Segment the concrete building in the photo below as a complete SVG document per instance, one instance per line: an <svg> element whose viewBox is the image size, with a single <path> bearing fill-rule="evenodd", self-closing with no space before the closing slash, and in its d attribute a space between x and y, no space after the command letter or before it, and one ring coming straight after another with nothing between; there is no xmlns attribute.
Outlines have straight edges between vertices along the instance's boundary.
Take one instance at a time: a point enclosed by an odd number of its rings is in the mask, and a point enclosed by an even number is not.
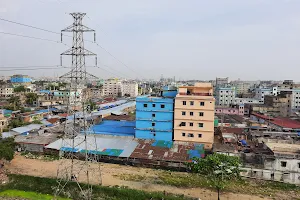
<svg viewBox="0 0 300 200"><path fill-rule="evenodd" d="M5 118L3 113L1 111L0 113L0 133L2 133L5 127L6 129L8 125L8 121L7 118Z"/></svg>
<svg viewBox="0 0 300 200"><path fill-rule="evenodd" d="M216 87L221 87L227 85L229 82L229 78L228 77L224 78L218 78L217 76L216 81Z"/></svg>
<svg viewBox="0 0 300 200"><path fill-rule="evenodd" d="M265 99L264 105L268 106L273 107L275 113L273 113L273 116L276 116L276 114L279 116L286 117L290 115L291 113L292 102L289 100L291 99L290 96L292 95L288 94L284 95L285 94L280 94L276 96L267 95L264 97Z"/></svg>
<svg viewBox="0 0 300 200"><path fill-rule="evenodd" d="M236 94L239 95L246 94L250 91L249 90L252 86L252 84L245 82L237 82L233 84L236 89Z"/></svg>
<svg viewBox="0 0 300 200"><path fill-rule="evenodd" d="M13 86L8 84L4 84L0 86L0 97L11 97L13 94Z"/></svg>
<svg viewBox="0 0 300 200"><path fill-rule="evenodd" d="M188 141L199 142L204 144L206 149L211 149L214 139L214 122L215 100L213 96L213 88L211 83L196 83L195 86L185 86L179 87L178 93L175 98L174 119L174 140L183 141Z"/></svg>
<svg viewBox="0 0 300 200"><path fill-rule="evenodd" d="M264 102L263 100L252 98L235 98L234 101L233 105L234 104L235 105L244 104L248 103L246 104L263 104Z"/></svg>
<svg viewBox="0 0 300 200"><path fill-rule="evenodd" d="M229 107L224 107L216 106L215 109L215 113L218 114L235 115L239 115L243 116L245 112L244 111L244 104L242 104L238 105Z"/></svg>
<svg viewBox="0 0 300 200"><path fill-rule="evenodd" d="M138 96L138 84L136 82L132 81L123 81L122 84L122 95L130 97L134 97Z"/></svg>
<svg viewBox="0 0 300 200"><path fill-rule="evenodd" d="M16 74L18 75L13 75L10 80L12 84L17 85L30 85L32 81L32 80L29 76L25 75Z"/></svg>
<svg viewBox="0 0 300 200"><path fill-rule="evenodd" d="M135 136L136 138L149 139L169 141L173 141L173 128L174 106L174 98L177 94L177 90L169 91L173 93L173 97L160 97L144 96L136 98L136 127Z"/></svg>
<svg viewBox="0 0 300 200"><path fill-rule="evenodd" d="M123 96L122 91L122 84L120 80L115 78L114 79L112 78L113 79L108 79L104 81L103 88L103 92L104 96L121 96L119 97Z"/></svg>
<svg viewBox="0 0 300 200"><path fill-rule="evenodd" d="M216 89L216 105L227 106L234 104L236 96L236 88L234 87L221 87Z"/></svg>
<svg viewBox="0 0 300 200"><path fill-rule="evenodd" d="M264 96L267 95L272 95L277 96L278 92L277 87L264 88L258 87L260 88L255 88L255 97L253 98L257 98L256 99L264 101Z"/></svg>

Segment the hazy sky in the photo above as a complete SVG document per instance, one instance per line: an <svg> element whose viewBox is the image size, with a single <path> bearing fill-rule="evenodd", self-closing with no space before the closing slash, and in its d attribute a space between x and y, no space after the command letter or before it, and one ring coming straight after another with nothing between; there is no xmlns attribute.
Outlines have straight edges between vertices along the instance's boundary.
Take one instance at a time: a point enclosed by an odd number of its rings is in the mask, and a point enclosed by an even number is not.
<svg viewBox="0 0 300 200"><path fill-rule="evenodd" d="M0 0L0 17L10 20L59 32L72 23L73 19L66 13L75 12L86 12L88 17L84 18L84 23L97 31L97 41L112 54L138 73L132 72L113 58L98 46L88 43L86 47L98 55L98 65L105 64L114 70L133 78L137 78L139 73L146 78L158 79L163 73L165 78L176 76L177 79L213 79L217 76L251 80L264 79L289 79L300 80L300 0L294 0L105 0ZM60 53L69 48L62 44L22 38L0 34L0 67L45 66L60 65ZM5 22L0 20L0 31L33 36L60 41L60 35L53 34ZM61 70L40 70L36 71L0 72L0 75L10 75L16 73L22 73L34 76L49 76L60 75L67 72L66 68ZM112 75L100 69L88 67L88 71L102 78L106 78ZM71 45L71 38L65 38L64 42ZM84 39L92 39L93 37L87 33ZM67 60L63 65L68 65Z"/></svg>

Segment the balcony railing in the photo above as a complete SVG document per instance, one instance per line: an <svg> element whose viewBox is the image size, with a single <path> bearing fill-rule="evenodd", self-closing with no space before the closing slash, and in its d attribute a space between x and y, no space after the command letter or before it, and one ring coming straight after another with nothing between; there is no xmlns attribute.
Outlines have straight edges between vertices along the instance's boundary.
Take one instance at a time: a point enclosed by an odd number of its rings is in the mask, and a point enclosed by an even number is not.
<svg viewBox="0 0 300 200"><path fill-rule="evenodd" d="M180 92L179 95L183 95L198 96L212 96L212 93L190 93Z"/></svg>

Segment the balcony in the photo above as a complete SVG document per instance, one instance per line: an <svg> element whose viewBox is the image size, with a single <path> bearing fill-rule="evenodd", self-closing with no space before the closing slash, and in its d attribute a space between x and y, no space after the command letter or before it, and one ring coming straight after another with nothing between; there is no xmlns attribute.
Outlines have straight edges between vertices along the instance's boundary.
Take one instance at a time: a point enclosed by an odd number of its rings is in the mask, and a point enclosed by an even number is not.
<svg viewBox="0 0 300 200"><path fill-rule="evenodd" d="M188 93L180 92L179 95L183 95L196 96L213 96L212 93Z"/></svg>

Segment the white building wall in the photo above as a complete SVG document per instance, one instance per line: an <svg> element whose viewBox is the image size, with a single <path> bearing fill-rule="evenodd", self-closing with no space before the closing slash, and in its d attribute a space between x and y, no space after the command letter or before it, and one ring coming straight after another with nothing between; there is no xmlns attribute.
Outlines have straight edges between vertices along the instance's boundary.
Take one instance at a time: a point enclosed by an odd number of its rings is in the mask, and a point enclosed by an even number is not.
<svg viewBox="0 0 300 200"><path fill-rule="evenodd" d="M263 104L264 102L263 100L252 98L235 98L234 103L234 105L245 104L245 103L249 104L253 103L251 104Z"/></svg>
<svg viewBox="0 0 300 200"><path fill-rule="evenodd" d="M125 95L130 95L130 97L134 97L138 96L138 84L135 82L123 82L122 85L122 94Z"/></svg>
<svg viewBox="0 0 300 200"><path fill-rule="evenodd" d="M274 87L270 88L256 88L255 91L255 99L256 99L264 101L264 96L267 95L272 95L277 96L278 92L277 87Z"/></svg>
<svg viewBox="0 0 300 200"><path fill-rule="evenodd" d="M122 91L122 84L120 80L116 79L107 79L109 80L105 80L103 86L103 92L104 96L116 96L120 95L123 96Z"/></svg>
<svg viewBox="0 0 300 200"><path fill-rule="evenodd" d="M234 87L230 87L232 88L218 88L216 92L216 99L217 105L229 106L230 104L234 104L235 100L236 92Z"/></svg>
<svg viewBox="0 0 300 200"><path fill-rule="evenodd" d="M4 87L0 87L0 96L4 97L8 97L13 95L13 88L12 87L8 87L2 86Z"/></svg>

